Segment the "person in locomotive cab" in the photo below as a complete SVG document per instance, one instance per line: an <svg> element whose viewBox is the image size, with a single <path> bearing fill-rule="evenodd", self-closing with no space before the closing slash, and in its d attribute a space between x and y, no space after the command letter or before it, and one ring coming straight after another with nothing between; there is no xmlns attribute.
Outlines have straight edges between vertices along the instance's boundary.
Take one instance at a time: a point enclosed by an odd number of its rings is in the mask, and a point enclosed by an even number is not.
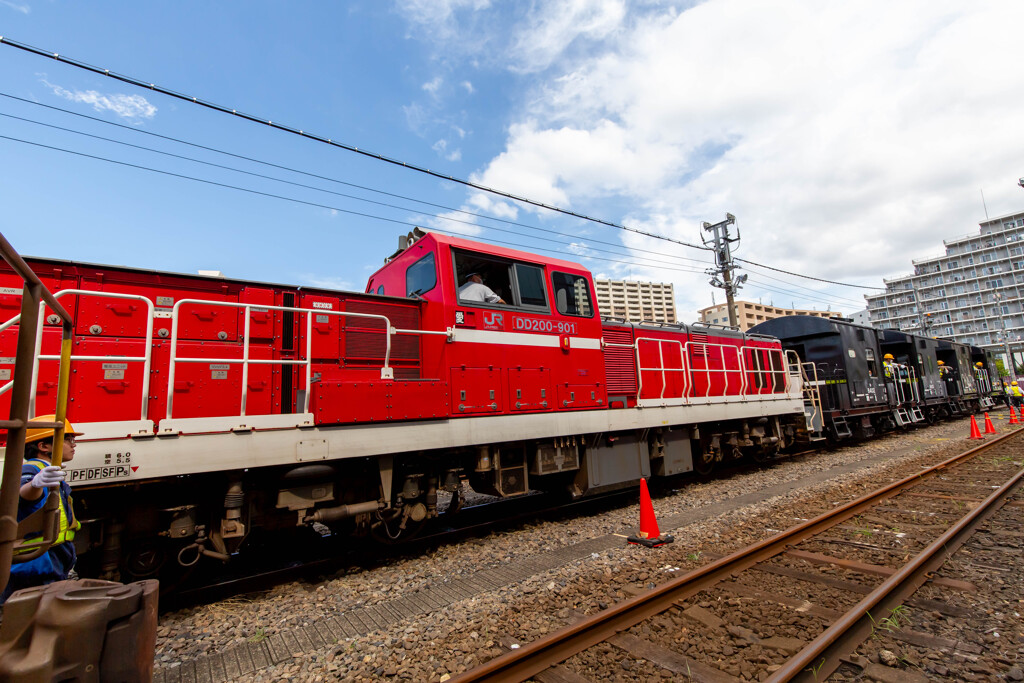
<svg viewBox="0 0 1024 683"><path fill-rule="evenodd" d="M950 368L945 365L942 360L937 361L940 377L944 378L950 374Z"/></svg>
<svg viewBox="0 0 1024 683"><path fill-rule="evenodd" d="M8 585L0 596L0 604L4 603L14 591L67 579L74 567L77 557L73 542L75 533L81 526L74 513L70 485L65 481L66 473L61 467L52 464L55 430L51 428L46 429L27 429L17 516L19 522L44 506L50 489L57 488L60 497L58 534L53 545L41 556L26 562L13 564ZM83 434L76 431L70 422L66 420L61 461L66 462L74 458L76 442L74 438ZM31 419L46 422L56 422L56 415L43 415Z"/></svg>
<svg viewBox="0 0 1024 683"><path fill-rule="evenodd" d="M491 303L505 304L506 302L485 284L480 274L474 272L466 276L466 281L458 290L459 298L465 301L477 301Z"/></svg>

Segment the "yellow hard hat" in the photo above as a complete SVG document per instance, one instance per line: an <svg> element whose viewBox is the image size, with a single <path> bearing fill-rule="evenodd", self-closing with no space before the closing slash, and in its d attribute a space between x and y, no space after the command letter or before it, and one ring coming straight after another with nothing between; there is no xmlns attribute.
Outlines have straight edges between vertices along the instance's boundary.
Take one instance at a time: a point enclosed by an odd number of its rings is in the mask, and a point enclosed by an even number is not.
<svg viewBox="0 0 1024 683"><path fill-rule="evenodd" d="M54 436L55 430L51 428L31 428L26 431L25 443L29 443L52 437ZM51 422L56 422L56 417L53 413L46 415L40 415L30 419L30 421ZM82 435L82 432L77 432L69 421L65 420L65 437Z"/></svg>
<svg viewBox="0 0 1024 683"><path fill-rule="evenodd" d="M944 365L943 361L939 360L937 362L940 366Z"/></svg>
<svg viewBox="0 0 1024 683"><path fill-rule="evenodd" d="M1017 386L1018 383L1015 381L1011 382L1012 386Z"/></svg>
<svg viewBox="0 0 1024 683"><path fill-rule="evenodd" d="M976 367L981 368L983 367L983 363L979 361L980 362L976 362Z"/></svg>
<svg viewBox="0 0 1024 683"><path fill-rule="evenodd" d="M893 360L894 358L894 356L890 353L885 354L883 357L883 358L887 360Z"/></svg>

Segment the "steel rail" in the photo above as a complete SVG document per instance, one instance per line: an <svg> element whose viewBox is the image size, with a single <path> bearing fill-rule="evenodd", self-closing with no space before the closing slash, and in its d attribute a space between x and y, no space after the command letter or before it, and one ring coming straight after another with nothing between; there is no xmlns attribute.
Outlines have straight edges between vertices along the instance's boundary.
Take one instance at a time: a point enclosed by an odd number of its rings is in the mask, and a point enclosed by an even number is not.
<svg viewBox="0 0 1024 683"><path fill-rule="evenodd" d="M772 683L794 680L801 681L824 680L840 666L840 657L852 651L871 634L874 624L870 611L877 607L885 613L906 601L928 580L931 573L935 571L967 541L978 527L992 516L1024 478L1024 469L1022 469L909 562L888 578L788 661L767 680Z"/></svg>
<svg viewBox="0 0 1024 683"><path fill-rule="evenodd" d="M729 578L733 575L784 551L790 546L813 536L912 486L952 465L969 459L1021 433L1015 430L825 513L659 586L649 592L627 600L489 661L452 679L452 683L489 682L521 682L669 608L675 602L686 599Z"/></svg>

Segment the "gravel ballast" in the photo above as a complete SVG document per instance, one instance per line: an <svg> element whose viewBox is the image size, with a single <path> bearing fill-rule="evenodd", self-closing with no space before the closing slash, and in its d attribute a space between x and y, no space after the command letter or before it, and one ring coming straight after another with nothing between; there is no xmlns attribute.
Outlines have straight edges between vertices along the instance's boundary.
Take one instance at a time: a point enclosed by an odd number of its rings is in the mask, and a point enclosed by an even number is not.
<svg viewBox="0 0 1024 683"><path fill-rule="evenodd" d="M968 421L961 420L836 450L795 457L719 479L681 479L678 488L653 500L661 531L676 535L676 543L653 550L626 544L623 536L633 532L640 513L636 505L584 518L536 523L445 546L371 570L345 569L317 583L291 582L266 591L161 615L156 654L157 680L186 680L209 670L212 680L256 680L442 681L500 654L507 647L532 640L635 593L709 561L703 556L733 551L895 479L901 478L968 447ZM604 679L587 672L595 680L621 680L621 669ZM1006 422L993 415L1000 428Z"/></svg>

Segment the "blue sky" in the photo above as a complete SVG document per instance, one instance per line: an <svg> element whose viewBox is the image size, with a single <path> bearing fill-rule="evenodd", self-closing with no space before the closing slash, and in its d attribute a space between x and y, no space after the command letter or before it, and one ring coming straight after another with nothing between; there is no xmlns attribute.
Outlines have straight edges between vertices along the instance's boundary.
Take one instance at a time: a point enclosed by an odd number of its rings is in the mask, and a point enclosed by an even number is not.
<svg viewBox="0 0 1024 683"><path fill-rule="evenodd" d="M942 239L973 232L985 217L981 191L992 217L1024 209L1021 114L1024 108L1024 70L1018 67L1024 2L841 2L722 0L703 2L412 0L349 2L148 3L0 0L0 36L450 175L686 242L700 242L700 223L736 214L743 239L737 256L801 273L866 285L910 271L910 259L939 254ZM0 47L0 136L0 143L3 232L21 253L183 272L215 268L234 278L359 289L414 223L578 260L600 276L675 282L681 318L710 303L707 253L546 212L227 116L6 46ZM742 298L848 312L863 308L862 290L827 286L750 268ZM452 212L456 209L497 217L519 226ZM274 167L216 153L213 149L272 163ZM92 155L163 172L157 173L80 155ZM77 133L160 150L163 155ZM397 205L392 209L337 194Z"/></svg>

